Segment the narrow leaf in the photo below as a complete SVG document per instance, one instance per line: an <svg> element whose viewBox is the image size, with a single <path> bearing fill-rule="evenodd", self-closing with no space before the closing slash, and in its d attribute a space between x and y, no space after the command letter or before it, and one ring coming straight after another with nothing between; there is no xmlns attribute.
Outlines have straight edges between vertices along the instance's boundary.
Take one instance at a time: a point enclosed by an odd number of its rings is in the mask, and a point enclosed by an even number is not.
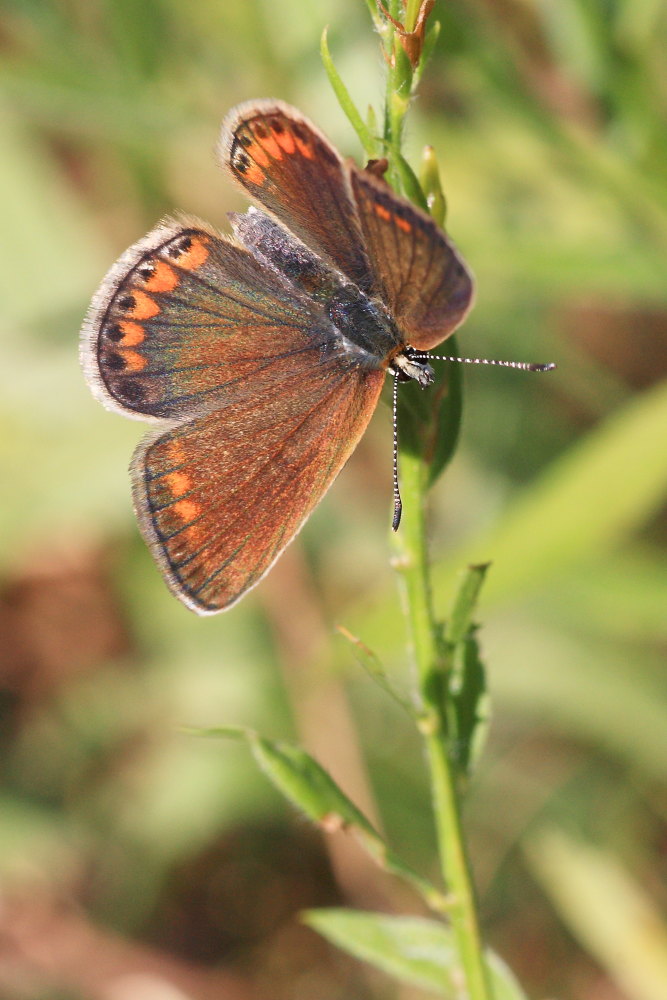
<svg viewBox="0 0 667 1000"><path fill-rule="evenodd" d="M401 878L415 889L433 911L444 914L448 908L448 900L436 887L416 873L389 849L381 836L363 814L345 794L322 766L304 750L290 743L263 738L251 730L232 726L195 731L200 735L231 738L245 740L259 766L274 786L292 803L326 831L346 829L355 836L366 853L383 869Z"/></svg>
<svg viewBox="0 0 667 1000"><path fill-rule="evenodd" d="M450 696L448 703L451 740L451 751L460 775L469 775L481 755L489 728L490 708L485 669L479 653L479 647L473 631L455 647L449 686Z"/></svg>
<svg viewBox="0 0 667 1000"><path fill-rule="evenodd" d="M429 212L432 217L440 226L444 226L447 207L445 198L441 183L439 166L435 152L432 146L426 145L423 150L420 174L420 184L425 196Z"/></svg>
<svg viewBox="0 0 667 1000"><path fill-rule="evenodd" d="M343 792L324 768L303 749L287 742L270 740L262 737L254 737L250 743L253 755L265 774L284 796L316 822L341 826L354 826L374 837L378 836L369 821Z"/></svg>
<svg viewBox="0 0 667 1000"><path fill-rule="evenodd" d="M301 916L307 924L333 943L355 957L373 965L395 978L433 992L450 1000L460 994L462 972L458 962L451 929L441 923L417 917L393 917L382 914L364 913L342 909L309 910ZM525 1000L525 996L509 969L496 955L487 952L486 958L494 991L494 1000Z"/></svg>
<svg viewBox="0 0 667 1000"><path fill-rule="evenodd" d="M343 626L339 625L335 629L351 644L356 656L357 660L375 682L414 719L415 713L414 708L405 696L396 689L390 681L381 662L374 652L359 639Z"/></svg>
<svg viewBox="0 0 667 1000"><path fill-rule="evenodd" d="M488 568L487 564L469 567L461 581L453 602L452 610L444 631L444 639L448 649L451 666L448 688L449 695L446 706L452 751L460 775L468 775L481 752L488 728L489 708L485 670L480 656L473 616L481 588Z"/></svg>
<svg viewBox="0 0 667 1000"><path fill-rule="evenodd" d="M369 158L376 158L378 147L376 140L368 128L353 101L334 64L328 47L327 36L328 28L324 28L321 38L320 52L323 64L333 90L343 111L354 129L366 153Z"/></svg>
<svg viewBox="0 0 667 1000"><path fill-rule="evenodd" d="M443 925L422 918L406 917L399 918L370 913L362 913L343 909L308 910L301 918L328 940L356 958L368 962L393 977L450 998L456 994L457 965L456 952L451 931Z"/></svg>
<svg viewBox="0 0 667 1000"><path fill-rule="evenodd" d="M430 28L426 33L422 52L419 64L415 69L413 81L413 91L418 86L423 74L424 70L430 59L435 49L441 30L441 22L435 20Z"/></svg>
<svg viewBox="0 0 667 1000"><path fill-rule="evenodd" d="M394 168L400 179L401 187L407 198L423 211L428 213L429 210L426 198L416 175L407 160L393 148L389 147L387 153L391 166Z"/></svg>
<svg viewBox="0 0 667 1000"><path fill-rule="evenodd" d="M368 854L384 869L402 878L413 886L433 909L441 912L448 907L441 893L427 881L414 872L389 850L384 840L368 820L344 793L320 764L305 751L291 744L257 737L250 742L253 755L266 775L285 797L328 831L345 828L354 834Z"/></svg>
<svg viewBox="0 0 667 1000"><path fill-rule="evenodd" d="M446 641L453 644L457 644L466 638L472 624L472 618L477 602L489 565L487 564L473 565L468 568L460 584L454 600L452 610L446 627L445 634Z"/></svg>

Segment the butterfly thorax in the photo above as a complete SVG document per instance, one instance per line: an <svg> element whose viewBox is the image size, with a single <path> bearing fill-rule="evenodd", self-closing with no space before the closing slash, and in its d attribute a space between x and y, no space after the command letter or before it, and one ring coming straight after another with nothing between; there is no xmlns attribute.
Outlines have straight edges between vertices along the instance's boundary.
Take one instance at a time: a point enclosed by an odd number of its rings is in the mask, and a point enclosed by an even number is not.
<svg viewBox="0 0 667 1000"><path fill-rule="evenodd" d="M352 358L364 367L386 369L402 349L402 339L399 329L384 304L376 297L345 277L262 212L253 208L243 215L231 214L230 219L237 239L270 269L279 273L298 289L319 304L336 332L338 345Z"/></svg>

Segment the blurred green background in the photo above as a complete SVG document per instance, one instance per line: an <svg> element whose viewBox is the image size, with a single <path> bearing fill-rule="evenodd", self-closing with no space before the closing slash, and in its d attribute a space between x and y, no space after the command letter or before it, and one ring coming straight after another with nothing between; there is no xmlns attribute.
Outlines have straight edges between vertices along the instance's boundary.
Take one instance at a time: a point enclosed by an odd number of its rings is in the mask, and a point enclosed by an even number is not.
<svg viewBox="0 0 667 1000"><path fill-rule="evenodd" d="M349 905L420 914L420 903L339 836L323 839L293 814L252 768L241 746L195 739L178 727L235 722L303 742L384 830L405 859L435 879L436 861L420 746L405 720L356 665L352 649L333 629L340 622L371 646L402 685L408 669L390 559L391 434L389 409L382 405L357 452L302 534L259 588L225 616L200 621L169 595L139 536L131 511L127 463L143 428L96 405L78 369L77 332L91 295L112 261L164 215L181 209L226 229L226 213L244 204L216 166L214 148L221 116L236 102L272 95L300 106L347 155L361 154L319 65L319 36L327 23L332 56L360 107L382 104L383 61L363 0L196 0L4 0L0 40L0 175L3 205L0 250L1 647L0 994L9 998L270 998L417 997L337 954L297 922L303 906ZM438 6L444 29L409 122L406 152L416 164L425 141L437 149L449 204L449 229L478 277L478 302L459 339L465 354L558 363L551 375L468 369L462 446L432 498L432 533L437 605L444 616L459 570L472 560L494 560L478 615L494 708L490 740L468 798L466 821L486 934L533 996L581 1000L658 1000L667 995L667 684L667 593L665 497L667 482L667 6L660 0L451 0Z"/></svg>

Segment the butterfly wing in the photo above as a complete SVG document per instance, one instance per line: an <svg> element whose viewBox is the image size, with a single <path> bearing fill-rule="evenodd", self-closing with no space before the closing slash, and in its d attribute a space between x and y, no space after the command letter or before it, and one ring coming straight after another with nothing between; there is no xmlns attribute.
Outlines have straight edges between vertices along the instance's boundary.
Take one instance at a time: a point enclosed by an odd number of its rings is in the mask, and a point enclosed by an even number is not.
<svg viewBox="0 0 667 1000"><path fill-rule="evenodd" d="M241 104L230 112L223 122L218 152L223 166L250 196L328 263L341 271L366 293L374 290L373 277L365 250L356 210L351 196L345 164L336 150L319 130L294 108L277 101L257 101Z"/></svg>
<svg viewBox="0 0 667 1000"><path fill-rule="evenodd" d="M348 458L372 415L382 386L383 376L378 370L341 378L339 370L312 373L307 387L287 387L300 390L288 398L269 397L205 415L140 444L133 461L134 500L142 531L172 590L193 609L205 615L230 607L263 577L306 520Z"/></svg>
<svg viewBox="0 0 667 1000"><path fill-rule="evenodd" d="M230 606L264 575L325 492L355 446L374 410L385 373L379 368L370 368L340 343L337 332L318 306L260 264L249 252L196 223L167 223L129 250L112 269L94 299L83 329L82 358L93 391L105 404L130 416L160 422L163 431L139 444L132 463L134 502L141 529L172 590L195 611L209 614Z"/></svg>
<svg viewBox="0 0 667 1000"><path fill-rule="evenodd" d="M219 148L222 163L243 189L295 235L369 294L380 294L412 346L426 351L442 341L461 323L473 301L472 277L453 245L431 218L392 192L385 183L353 166L348 166L318 129L295 109L279 102L258 101L240 105L229 114L223 124Z"/></svg>
<svg viewBox="0 0 667 1000"><path fill-rule="evenodd" d="M351 166L350 179L368 254L377 284L385 301L410 345L420 350L432 349L454 331L464 318L473 302L473 281L467 267L449 239L430 217L402 198L395 195L387 185L368 173Z"/></svg>
<svg viewBox="0 0 667 1000"><path fill-rule="evenodd" d="M94 298L84 325L82 340L82 364L95 394L109 407L142 419L178 419L229 404L263 371L263 387L280 384L305 364L315 366L320 355L342 355L331 322L300 293L256 261L249 252L198 223L165 222L129 250L110 271Z"/></svg>

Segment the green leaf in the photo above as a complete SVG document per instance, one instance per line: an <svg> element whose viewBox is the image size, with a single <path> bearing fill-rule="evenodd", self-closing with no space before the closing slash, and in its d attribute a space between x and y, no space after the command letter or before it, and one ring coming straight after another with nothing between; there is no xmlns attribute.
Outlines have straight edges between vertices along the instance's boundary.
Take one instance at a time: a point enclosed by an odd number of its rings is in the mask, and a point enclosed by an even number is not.
<svg viewBox="0 0 667 1000"><path fill-rule="evenodd" d="M414 72L413 83L413 91L417 88L422 77L424 70L430 59L435 49L441 30L441 22L435 20L426 33L421 58L419 64Z"/></svg>
<svg viewBox="0 0 667 1000"><path fill-rule="evenodd" d="M454 646L468 638L473 623L472 618L485 577L489 567L488 563L468 567L455 596L451 613L445 629L445 640Z"/></svg>
<svg viewBox="0 0 667 1000"><path fill-rule="evenodd" d="M475 761L479 758L487 734L490 709L484 666L480 657L475 626L472 619L482 585L488 568L487 564L469 567L461 582L453 603L452 611L444 630L444 640L448 650L448 658L451 666L446 707L451 750L460 775L469 774Z"/></svg>
<svg viewBox="0 0 667 1000"><path fill-rule="evenodd" d="M444 226L447 208L445 196L442 188L439 167L436 155L432 146L425 145L422 155L422 162L420 172L420 184L425 196L429 213L439 226Z"/></svg>
<svg viewBox="0 0 667 1000"><path fill-rule="evenodd" d="M391 165L399 177L402 191L409 200L423 211L428 213L429 209L425 195L420 184L419 180L407 160L399 153L390 147L387 150L387 155Z"/></svg>
<svg viewBox="0 0 667 1000"><path fill-rule="evenodd" d="M354 129L366 153L369 158L376 158L378 154L378 143L368 128L352 99L335 66L328 47L327 36L328 28L325 28L321 36L320 51L323 64L333 90L343 111Z"/></svg>
<svg viewBox="0 0 667 1000"><path fill-rule="evenodd" d="M413 706L405 696L395 688L391 682L381 661L370 648L343 626L335 626L339 634L345 638L351 645L358 662L375 682L397 703L408 713L411 718L415 718L415 711Z"/></svg>
<svg viewBox="0 0 667 1000"><path fill-rule="evenodd" d="M358 912L342 909L309 910L303 916L304 921L328 940L355 957L373 965L395 978L433 992L449 999L460 996L461 973L451 929L440 922L415 917L393 917L380 914ZM498 957L487 952L487 961L494 990L494 1000L525 1000L525 996L510 971Z"/></svg>
<svg viewBox="0 0 667 1000"><path fill-rule="evenodd" d="M250 744L255 759L272 783L295 805L316 822L344 826L354 826L372 836L378 836L369 821L342 791L327 771L304 750L290 743L254 736Z"/></svg>
<svg viewBox="0 0 667 1000"><path fill-rule="evenodd" d="M460 774L469 774L481 755L488 731L490 712L490 700L488 694L485 669L479 653L479 646L473 633L457 644L454 654L452 674L450 680L449 721L451 737L451 751Z"/></svg>
<svg viewBox="0 0 667 1000"><path fill-rule="evenodd" d="M282 741L269 740L244 727L225 726L198 731L199 735L217 737L221 736L245 741L263 772L284 797L327 831L346 829L354 834L366 852L384 869L401 878L413 887L433 910L444 914L448 908L448 902L441 892L411 869L389 850L384 840L364 815L344 793L325 769L310 755L298 746Z"/></svg>
<svg viewBox="0 0 667 1000"><path fill-rule="evenodd" d="M257 763L275 787L291 802L316 823L335 822L341 826L355 826L369 834L379 838L369 821L342 791L327 772L303 749L287 742L266 739L249 729L233 726L222 726L199 731L199 735L237 739L247 742Z"/></svg>

